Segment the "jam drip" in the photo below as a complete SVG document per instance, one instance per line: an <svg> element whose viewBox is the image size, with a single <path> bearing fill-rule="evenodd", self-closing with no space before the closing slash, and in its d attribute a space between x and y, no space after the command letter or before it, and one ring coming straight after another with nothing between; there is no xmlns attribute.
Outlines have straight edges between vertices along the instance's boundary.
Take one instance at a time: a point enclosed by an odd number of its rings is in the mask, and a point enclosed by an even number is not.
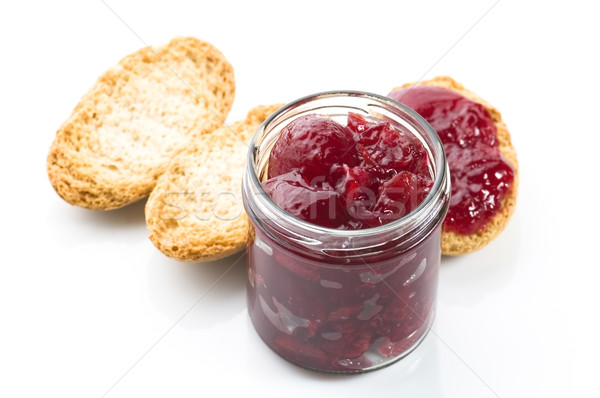
<svg viewBox="0 0 600 398"><path fill-rule="evenodd" d="M346 127L327 117L313 114L297 118L283 129L270 154L268 174L269 179L263 183L263 188L279 206L294 216L324 227L353 230L379 226L398 219L413 211L426 197L433 183L427 153L422 143L410 133L393 127L387 122L372 122L355 113L349 113Z"/></svg>
<svg viewBox="0 0 600 398"><path fill-rule="evenodd" d="M450 171L452 190L449 209L444 222L444 229L465 235L471 234L485 230L485 226L499 210L502 200L510 191L514 178L514 168L500 153L495 125L488 111L484 106L448 89L421 85L412 87L394 90L388 96L412 108L430 123L439 135L445 150Z"/></svg>

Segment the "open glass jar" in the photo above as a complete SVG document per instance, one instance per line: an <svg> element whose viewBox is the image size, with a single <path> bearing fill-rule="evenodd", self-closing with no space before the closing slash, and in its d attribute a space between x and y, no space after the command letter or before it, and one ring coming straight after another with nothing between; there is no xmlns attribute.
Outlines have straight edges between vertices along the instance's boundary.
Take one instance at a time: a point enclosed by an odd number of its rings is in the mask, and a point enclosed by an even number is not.
<svg viewBox="0 0 600 398"><path fill-rule="evenodd" d="M441 142L432 127L415 112L394 100L370 93L351 91L336 91L307 96L284 106L268 118L255 134L250 146L248 163L243 180L243 197L251 231L248 243L248 274L247 295L249 315L258 333L268 346L284 358L303 367L326 372L353 373L380 368L405 356L421 342L430 328L434 318L440 257L441 225L447 210L450 191L448 168ZM407 216L378 227L358 230L340 230L321 227L294 217L275 204L262 188L261 183L266 178L269 154L282 129L294 119L307 114L320 114L344 124L349 112L358 113L370 121L389 122L395 128L412 134L422 142L428 153L434 184L425 200Z"/></svg>

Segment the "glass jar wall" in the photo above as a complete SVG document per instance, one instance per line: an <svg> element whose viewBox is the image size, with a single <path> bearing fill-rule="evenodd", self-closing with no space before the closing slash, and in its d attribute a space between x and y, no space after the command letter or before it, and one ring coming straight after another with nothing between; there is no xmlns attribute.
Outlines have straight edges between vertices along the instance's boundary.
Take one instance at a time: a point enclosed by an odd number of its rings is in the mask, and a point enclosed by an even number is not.
<svg viewBox="0 0 600 398"><path fill-rule="evenodd" d="M302 98L279 109L259 128L251 143L248 163L243 182L243 196L251 230L248 246L248 310L255 329L268 346L284 358L303 367L328 372L355 373L379 368L400 359L416 347L429 331L434 318L440 251L441 224L447 210L449 195L449 176L442 145L435 131L417 114L408 108L388 98L364 92L340 91L323 93ZM262 188L261 182L265 179L270 151L280 132L286 125L302 115L315 114L327 116L343 124L349 112L360 114L368 120L389 122L393 128L411 133L422 142L428 153L434 184L424 201L410 213L400 219L378 227L358 230L342 230L320 227L291 216L274 203Z"/></svg>

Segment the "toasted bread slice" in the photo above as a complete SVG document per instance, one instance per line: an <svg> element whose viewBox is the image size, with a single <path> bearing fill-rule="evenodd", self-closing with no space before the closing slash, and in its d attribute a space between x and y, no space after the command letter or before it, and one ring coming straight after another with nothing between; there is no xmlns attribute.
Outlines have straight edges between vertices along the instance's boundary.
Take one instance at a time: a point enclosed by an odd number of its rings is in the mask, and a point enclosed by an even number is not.
<svg viewBox="0 0 600 398"><path fill-rule="evenodd" d="M213 260L230 255L245 247L248 227L241 196L241 184L244 167L246 163L249 141L262 122L281 105L255 107L249 112L246 119L227 126L223 126L211 133L200 136L190 148L175 157L149 197L145 210L147 226L150 232L149 238L159 250L168 256L182 261L204 261Z"/></svg>
<svg viewBox="0 0 600 398"><path fill-rule="evenodd" d="M422 81L415 84L434 86L449 89L459 93L464 96L485 106L489 112L496 126L500 152L510 164L514 167L515 175L511 190L503 199L498 213L487 223L484 230L468 235L464 235L445 230L442 233L442 254L447 255L460 255L475 251L485 246L499 235L507 224L515 209L518 191L518 164L516 152L512 144L509 132L505 124L502 120L500 112L486 101L451 78L446 76L441 76L430 80ZM408 83L398 88L410 87L416 83Z"/></svg>
<svg viewBox="0 0 600 398"><path fill-rule="evenodd" d="M70 116L58 130L47 159L47 166L50 182L58 194L69 203L87 208L107 210L121 207L147 196L151 191L173 157L187 147L199 136L222 125L233 103L235 88L233 68L216 48L209 44L192 37L179 37L164 46L156 48L146 47L126 56L115 66L106 71L83 97Z"/></svg>

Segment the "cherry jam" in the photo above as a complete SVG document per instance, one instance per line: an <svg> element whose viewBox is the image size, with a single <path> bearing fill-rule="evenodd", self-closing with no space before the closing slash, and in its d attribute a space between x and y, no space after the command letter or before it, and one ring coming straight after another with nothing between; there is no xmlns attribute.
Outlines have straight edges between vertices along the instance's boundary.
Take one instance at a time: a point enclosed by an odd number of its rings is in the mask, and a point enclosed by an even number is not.
<svg viewBox="0 0 600 398"><path fill-rule="evenodd" d="M343 229L360 229L374 227L396 220L410 213L424 200L433 185L428 155L422 143L409 132L393 128L389 122L370 122L356 113L349 113L346 127L327 117L314 114L302 115L283 128L270 154L268 173L269 179L262 184L268 195L283 209L294 216L324 227Z"/></svg>
<svg viewBox="0 0 600 398"><path fill-rule="evenodd" d="M514 168L499 152L495 125L491 116L484 106L448 89L421 85L394 90L388 96L408 106L420 114L437 132L444 146L450 170L452 191L450 205L443 229L466 235L482 231L499 209L503 199L510 191L514 178Z"/></svg>
<svg viewBox="0 0 600 398"><path fill-rule="evenodd" d="M248 269L247 294L249 315L256 330L268 347L284 358L300 366L326 372L353 373L376 369L398 360L413 350L426 335L434 319L440 255L441 225L447 210L450 190L448 172L441 142L431 127L415 112L384 97L361 92L332 92L306 97L287 105L276 112L260 127L252 141L243 182L243 196L251 230L247 253ZM375 207L391 184L407 185L407 198L391 198L404 204L403 213L389 220L380 218ZM366 186L376 195L370 202L360 197ZM389 152L384 144L386 134L392 137ZM350 209L365 214L357 218ZM278 147L279 138L286 144Z"/></svg>

